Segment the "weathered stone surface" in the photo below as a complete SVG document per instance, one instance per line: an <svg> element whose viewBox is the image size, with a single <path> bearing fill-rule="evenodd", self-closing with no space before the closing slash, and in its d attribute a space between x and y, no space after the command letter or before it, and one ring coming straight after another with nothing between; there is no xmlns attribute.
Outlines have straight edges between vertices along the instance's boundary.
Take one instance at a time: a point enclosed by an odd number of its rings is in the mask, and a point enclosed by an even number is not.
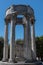
<svg viewBox="0 0 43 65"><path fill-rule="evenodd" d="M0 61L0 65L43 65L42 63L37 63L39 62L33 63L27 63L21 62L15 63L3 62Z"/></svg>
<svg viewBox="0 0 43 65"><path fill-rule="evenodd" d="M36 59L36 49L35 38L35 28L33 23L31 26L31 44L32 54L32 58L35 59Z"/></svg>
<svg viewBox="0 0 43 65"><path fill-rule="evenodd" d="M12 14L16 12L18 12L18 14L22 14L22 15L26 13L30 14L31 15L35 14L34 13L33 9L29 6L23 5L13 5L7 9L6 12L6 16L10 14Z"/></svg>
<svg viewBox="0 0 43 65"><path fill-rule="evenodd" d="M15 50L14 52L15 46L15 41L14 43L15 39L15 28L14 19L12 15L11 22L11 29L10 40L10 57L9 62L13 62L13 61L15 57Z"/></svg>
<svg viewBox="0 0 43 65"><path fill-rule="evenodd" d="M4 42L3 53L3 57L2 61L7 61L8 59L8 23L5 23L5 31Z"/></svg>
<svg viewBox="0 0 43 65"><path fill-rule="evenodd" d="M34 21L33 19L34 19L34 12L33 9L30 6L27 6L27 5L13 5L6 10L5 19L6 20L6 24L8 22L9 23L9 20L11 25L11 35L10 36L12 36L10 37L10 58L8 59L8 44L7 43L8 43L8 26L7 25L5 25L4 53L3 53L3 60L4 62L0 62L0 65L40 65L40 61L35 61L36 60L36 45L35 45L35 32L34 32L34 22L33 22ZM23 56L24 56L24 59L25 59L24 62L18 62L18 63L16 63L17 62L15 59L17 59L15 58L15 26L16 24L21 24L24 25L24 27L25 28L24 31L26 31L24 32L25 35L24 36L25 39L24 39L25 42L24 42L24 55ZM23 18L17 18L17 15L24 15L24 17ZM30 23L30 22L33 22L33 23ZM30 20L31 18L32 20ZM33 27L31 28L31 26ZM19 22L19 21L21 21ZM33 19L32 18L33 18ZM7 60L8 59L8 60ZM7 61L6 60L7 60ZM9 60L9 61L8 61Z"/></svg>

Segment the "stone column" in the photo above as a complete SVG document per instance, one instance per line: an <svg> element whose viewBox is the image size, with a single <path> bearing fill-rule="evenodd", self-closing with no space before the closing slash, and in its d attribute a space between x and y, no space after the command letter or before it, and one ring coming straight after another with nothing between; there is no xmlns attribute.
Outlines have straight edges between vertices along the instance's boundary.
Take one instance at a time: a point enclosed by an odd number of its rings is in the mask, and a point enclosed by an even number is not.
<svg viewBox="0 0 43 65"><path fill-rule="evenodd" d="M31 58L31 43L30 36L31 38L30 33L30 27L29 20L25 20L26 23L24 27L24 41L25 39L24 43L25 41L24 46L24 57L29 60L31 60L32 56Z"/></svg>
<svg viewBox="0 0 43 65"><path fill-rule="evenodd" d="M15 54L15 49L14 45L15 39L15 23L14 16L12 14L11 21L11 27L10 38L10 57L9 62L14 62Z"/></svg>
<svg viewBox="0 0 43 65"><path fill-rule="evenodd" d="M35 29L34 24L35 23L31 24L31 43L32 47L31 45L32 49L32 57L34 61L36 58L36 49L35 38Z"/></svg>
<svg viewBox="0 0 43 65"><path fill-rule="evenodd" d="M9 23L5 22L5 31L4 42L3 53L3 57L2 61L4 61L4 62L8 60L8 24Z"/></svg>

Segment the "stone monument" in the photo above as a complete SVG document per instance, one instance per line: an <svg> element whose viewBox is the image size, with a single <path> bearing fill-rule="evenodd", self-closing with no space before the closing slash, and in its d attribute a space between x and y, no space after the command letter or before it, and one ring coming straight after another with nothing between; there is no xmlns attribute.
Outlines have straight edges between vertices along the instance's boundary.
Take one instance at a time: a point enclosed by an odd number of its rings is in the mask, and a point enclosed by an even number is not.
<svg viewBox="0 0 43 65"><path fill-rule="evenodd" d="M34 28L35 24L35 20L34 11L30 6L24 5L13 5L6 10L5 19L5 30L4 43L3 54L3 58L1 63L0 61L0 65L11 65L9 64L14 65L37 65L36 62L37 64L36 54L36 50L35 37L35 26ZM15 28L16 24L22 24L24 28L24 55L23 55L25 59L24 62L25 63L17 63L19 62L15 63L16 62L15 57L15 49L14 51L15 47ZM10 36L10 57L8 60L8 26L9 22L11 26L10 29L11 27ZM18 17L20 18L16 17L19 15L23 15L23 18L22 18Z"/></svg>

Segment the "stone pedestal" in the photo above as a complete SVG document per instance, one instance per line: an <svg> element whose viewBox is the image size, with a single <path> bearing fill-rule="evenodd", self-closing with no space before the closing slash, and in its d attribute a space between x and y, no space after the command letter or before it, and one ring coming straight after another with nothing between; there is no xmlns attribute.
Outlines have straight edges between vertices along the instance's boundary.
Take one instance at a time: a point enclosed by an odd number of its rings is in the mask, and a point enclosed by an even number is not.
<svg viewBox="0 0 43 65"><path fill-rule="evenodd" d="M15 63L3 62L0 61L0 65L43 65L41 62L40 62L28 63L21 62Z"/></svg>

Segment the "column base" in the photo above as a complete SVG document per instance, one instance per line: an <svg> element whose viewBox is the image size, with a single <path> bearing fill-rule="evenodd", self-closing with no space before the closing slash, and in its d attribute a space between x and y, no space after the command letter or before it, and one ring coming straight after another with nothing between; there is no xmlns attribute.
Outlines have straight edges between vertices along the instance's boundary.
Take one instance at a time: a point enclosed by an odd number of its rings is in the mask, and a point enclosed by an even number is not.
<svg viewBox="0 0 43 65"><path fill-rule="evenodd" d="M14 59L9 59L9 62L12 63L16 63L18 62Z"/></svg>
<svg viewBox="0 0 43 65"><path fill-rule="evenodd" d="M0 61L0 65L43 65L43 63L37 62L38 63L33 62L35 63L25 63L23 62L19 63L21 62L15 63L4 62Z"/></svg>
<svg viewBox="0 0 43 65"><path fill-rule="evenodd" d="M9 61L10 63L15 62L11 59L9 59Z"/></svg>
<svg viewBox="0 0 43 65"><path fill-rule="evenodd" d="M9 60L4 58L3 57L2 62L7 62Z"/></svg>
<svg viewBox="0 0 43 65"><path fill-rule="evenodd" d="M38 64L42 64L42 62L38 60L26 60L25 63L33 63Z"/></svg>

